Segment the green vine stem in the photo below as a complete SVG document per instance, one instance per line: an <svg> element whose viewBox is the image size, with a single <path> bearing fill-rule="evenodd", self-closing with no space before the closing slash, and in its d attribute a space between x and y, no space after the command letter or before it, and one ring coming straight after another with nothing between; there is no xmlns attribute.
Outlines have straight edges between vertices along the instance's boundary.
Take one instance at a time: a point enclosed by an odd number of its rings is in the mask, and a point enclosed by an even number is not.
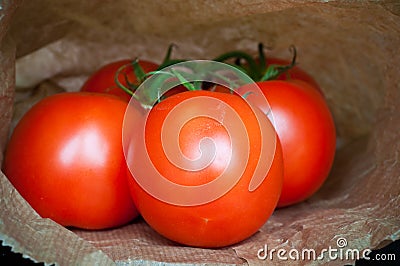
<svg viewBox="0 0 400 266"><path fill-rule="evenodd" d="M173 59L171 58L172 52L175 47L178 47L174 44L170 44L167 50L167 52L162 62L157 69L158 70L160 70L171 65L182 62L187 61L186 59Z"/></svg>
<svg viewBox="0 0 400 266"><path fill-rule="evenodd" d="M258 43L258 59L243 51L235 50L236 51L231 51L214 58L214 61L225 62L233 59L234 63L229 64L246 73L255 81L264 81L276 79L279 76L295 66L296 62L297 53L296 49L293 45L289 47L293 55L291 63L287 65L278 65L272 64L268 65L268 60L265 55L263 43ZM168 48L165 56L162 62L157 69L157 70L146 73L140 65L138 57L129 64L121 67L117 70L115 77L115 82L117 86L133 97L135 97L135 92L137 89L149 76L157 74L163 74L163 69L174 64L187 61L184 59L172 59L171 57L173 50L176 46L172 43ZM189 91L205 89L204 86L204 82L188 82L184 75L173 69L167 76L160 77L156 82L160 86L170 78L175 78ZM122 72L128 67L132 67L137 81L136 84L130 81L126 72ZM160 91L150 90L144 93L151 98L150 96L155 94L159 95ZM216 73L210 73L215 77L227 81L225 77ZM121 74L125 79L125 85L120 82L119 77ZM229 83L230 88L236 84Z"/></svg>
<svg viewBox="0 0 400 266"><path fill-rule="evenodd" d="M264 47L262 43L258 43L258 60L256 60L249 54L243 51L233 51L223 54L219 56L213 60L221 62L226 62L229 60L234 60L234 66L248 74L254 81L263 81L276 79L280 75L287 72L287 71L295 66L296 62L297 52L295 46L293 45L289 47L293 55L291 63L288 65L268 65L268 60L265 55L264 51ZM248 67L241 65L243 60Z"/></svg>
<svg viewBox="0 0 400 266"><path fill-rule="evenodd" d="M261 81L273 80L275 79L282 74L287 72L296 65L297 52L295 46L293 45L289 47L289 48L293 54L291 63L288 65L276 65L272 64L267 67L263 75L260 80ZM265 58L263 61L265 62Z"/></svg>
<svg viewBox="0 0 400 266"><path fill-rule="evenodd" d="M259 67L253 57L249 54L242 51L233 51L226 53L219 56L213 59L215 61L222 62L226 62L231 59L239 59L244 60L247 64L249 68L248 72L241 66L236 64L232 66L236 66L239 70L249 73L248 74L252 79L257 80L261 75L261 73Z"/></svg>
<svg viewBox="0 0 400 266"><path fill-rule="evenodd" d="M126 73L123 73L123 76L128 87L127 87L124 85L119 81L119 77L126 68L130 66L130 64L129 64L121 66L117 71L114 77L114 81L117 85L120 88L130 95L132 96L137 87L132 83L129 81ZM139 59L134 59L131 64L134 65L133 61L134 62L138 60Z"/></svg>
<svg viewBox="0 0 400 266"><path fill-rule="evenodd" d="M259 66L261 70L261 71L263 74L266 69L266 59L264 51L264 45L261 43L259 43L258 46L258 52L259 62Z"/></svg>
<svg viewBox="0 0 400 266"><path fill-rule="evenodd" d="M131 96L133 96L138 87L150 76L158 71L154 71L146 73L140 65L138 57L131 61L131 63L120 67L116 72L115 77L114 75L114 80L118 87L127 93ZM173 50L177 45L171 44L168 48L165 56L162 62L156 70L160 70L166 67L177 63L187 61L182 59L172 59L171 57ZM130 82L127 73L123 71L130 67L132 67L135 76L137 81L136 83ZM126 86L120 82L119 77L123 76Z"/></svg>

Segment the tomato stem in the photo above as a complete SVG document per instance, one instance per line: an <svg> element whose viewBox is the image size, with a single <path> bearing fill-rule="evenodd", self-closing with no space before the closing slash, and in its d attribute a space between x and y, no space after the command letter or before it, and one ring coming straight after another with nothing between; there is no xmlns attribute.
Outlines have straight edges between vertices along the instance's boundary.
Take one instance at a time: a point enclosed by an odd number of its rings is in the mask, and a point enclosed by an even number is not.
<svg viewBox="0 0 400 266"><path fill-rule="evenodd" d="M138 87L147 77L148 76L139 63L139 59L135 58L130 64L127 64L120 67L116 72L115 77L114 75L114 80L118 87L120 88L131 96L133 96L135 91ZM130 67L132 67L135 76L137 80L137 84L134 83L129 80L127 73L125 70ZM123 75L125 82L128 86L128 88L119 81L119 75Z"/></svg>
<svg viewBox="0 0 400 266"><path fill-rule="evenodd" d="M241 66L237 65L233 65L236 67L240 70L248 73L249 76L253 79L257 79L262 75L259 71L259 67L258 67L256 62L251 55L248 54L242 51L233 51L226 53L214 58L214 61L225 62L230 59L234 59L238 60L242 59L245 60L249 67L249 71L244 70Z"/></svg>
<svg viewBox="0 0 400 266"><path fill-rule="evenodd" d="M171 55L172 55L173 48L178 47L174 44L170 44L167 50L167 52L162 62L157 69L158 70L160 70L164 68L172 65L178 63L183 62L188 60L182 59L171 59Z"/></svg>
<svg viewBox="0 0 400 266"><path fill-rule="evenodd" d="M175 69L171 69L171 71L175 77L179 78L178 79L181 83L186 88L190 91L194 91L199 89L195 87L195 85L189 82L184 78L182 74L181 74L177 71Z"/></svg>
<svg viewBox="0 0 400 266"><path fill-rule="evenodd" d="M288 65L283 66L279 65L268 65L267 59L264 52L264 46L261 42L258 45L258 62L249 54L245 52L241 51L234 51L228 52L219 56L214 59L216 61L225 62L231 59L235 59L233 66L246 73L255 81L263 81L276 79L280 75L286 72L290 69L295 66L297 53L294 45L289 46L291 51L292 51L293 55L291 63ZM242 59L247 63L247 68L242 66Z"/></svg>
<svg viewBox="0 0 400 266"><path fill-rule="evenodd" d="M259 66L262 72L264 72L266 69L266 59L264 51L264 47L263 43L260 42L258 45L258 50L259 62Z"/></svg>
<svg viewBox="0 0 400 266"><path fill-rule="evenodd" d="M162 61L161 65L165 64L171 60L171 56L173 48L177 46L176 45L172 43L173 44L170 44L167 50L167 52L165 56L163 61Z"/></svg>
<svg viewBox="0 0 400 266"><path fill-rule="evenodd" d="M118 87L120 88L127 93L132 96L133 95L133 91L122 84L119 80L119 76L124 69L130 65L123 65L117 70L115 76L114 75L114 80ZM127 80L127 76L124 72L124 76L125 80L129 86L134 85Z"/></svg>
<svg viewBox="0 0 400 266"><path fill-rule="evenodd" d="M293 55L291 63L288 65L280 66L282 65L275 65L273 64L268 66L260 80L261 81L271 80L275 79L282 74L286 72L287 74L287 71L295 66L296 62L297 53L296 49L294 45L292 45L288 48L292 51Z"/></svg>
<svg viewBox="0 0 400 266"><path fill-rule="evenodd" d="M146 74L142 67L141 67L139 63L139 59L137 58L131 62L134 72L135 75L139 84L141 84L146 78ZM125 76L127 77L126 73Z"/></svg>

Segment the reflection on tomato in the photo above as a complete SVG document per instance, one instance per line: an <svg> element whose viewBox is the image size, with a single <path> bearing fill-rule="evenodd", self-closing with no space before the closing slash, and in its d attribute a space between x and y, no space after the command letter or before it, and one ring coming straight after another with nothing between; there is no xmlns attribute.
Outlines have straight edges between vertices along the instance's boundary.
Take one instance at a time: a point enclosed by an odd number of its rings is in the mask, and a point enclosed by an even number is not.
<svg viewBox="0 0 400 266"><path fill-rule="evenodd" d="M148 224L163 236L182 244L201 247L220 247L229 245L243 240L255 233L267 220L275 209L281 190L283 174L281 148L274 129L268 119L260 112L262 120L260 124L249 106L244 99L233 94L204 91L189 91L174 95L157 104L150 112L146 121L145 132L145 141L148 154L154 166L162 176L176 184L188 186L196 186L208 184L224 172L227 165L245 161L244 174L233 172L228 173L232 177L239 174L239 180L233 188L215 200L199 205L183 206L162 201L157 196L147 193L133 177L129 179L130 188L133 199L141 214ZM166 156L165 145L161 140L162 131L167 127L164 123L171 112L175 110L173 121L177 121L185 113L195 112L203 106L192 103L188 109L176 109L188 100L198 99L203 96L218 100L220 112L216 115L222 119L229 118L223 114L228 111L224 104L231 106L237 113L248 135L249 147L249 153L240 153L232 143L243 142L238 139L231 139L236 137L234 132L229 132L220 122L209 116L196 116L175 127L180 127L175 140L172 136L169 142L178 141L181 155L193 161L202 156L210 155L209 150L200 144L206 139L212 139L214 144L215 156L211 163L206 167L198 171L191 171L175 166ZM261 146L261 129L269 142L264 145L277 144L271 167L264 180L256 190L249 192L249 184L259 161ZM198 197L203 195L193 195L193 198ZM234 155L230 157L230 150Z"/></svg>
<svg viewBox="0 0 400 266"><path fill-rule="evenodd" d="M104 94L88 93L62 93L47 97L31 108L21 120L15 129L8 144L4 160L3 171L17 190L42 217L50 218L64 226L70 226L88 229L103 229L122 225L130 221L138 215L130 195L126 179L127 168L122 149L122 135L121 131L123 118L127 104L118 98Z"/></svg>

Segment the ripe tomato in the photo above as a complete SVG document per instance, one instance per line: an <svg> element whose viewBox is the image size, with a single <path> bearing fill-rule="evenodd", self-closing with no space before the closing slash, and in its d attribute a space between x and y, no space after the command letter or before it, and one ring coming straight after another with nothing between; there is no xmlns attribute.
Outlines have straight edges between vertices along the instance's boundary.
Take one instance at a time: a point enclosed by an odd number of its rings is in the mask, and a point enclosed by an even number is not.
<svg viewBox="0 0 400 266"><path fill-rule="evenodd" d="M145 190L137 179L132 177L129 182L132 196L137 207L142 216L149 225L163 236L182 244L201 247L221 247L242 241L256 232L267 220L274 211L281 191L283 172L281 148L273 126L260 110L257 117L243 98L233 94L205 91L188 91L173 95L157 104L151 110L146 120L144 137L148 155L155 169L166 179L187 189L184 194L169 192L168 196L175 196L180 200L202 199L217 191L226 189L216 185L203 193L196 190L192 193L190 188L208 185L224 174L230 183L237 176L239 181L230 189L220 196L198 204L179 204L168 202ZM270 169L262 174L263 181L254 191L249 191L249 185L260 159L262 145L267 145L272 151ZM170 159L176 157L184 161L189 160L196 169L186 168ZM196 115L198 111L206 110L203 100L214 107L211 115ZM227 105L235 111L242 128L232 122ZM203 168L196 164L205 157L214 158ZM178 130L178 134L173 131L164 144L162 135L171 128ZM175 143L177 150L168 154L171 150L167 146ZM237 135L240 130L245 130L245 135ZM210 139L214 140L211 146L206 142ZM156 181L153 186L161 186ZM247 152L242 151L247 148Z"/></svg>
<svg viewBox="0 0 400 266"><path fill-rule="evenodd" d="M331 113L323 96L313 87L307 83L299 80L292 80L290 81L269 81L257 83L266 97L270 105L272 112L276 130L282 145L284 164L284 181L281 196L277 207L281 207L291 205L302 201L306 199L316 192L321 186L329 174L333 161L335 153L336 141L336 134L334 122Z"/></svg>
<svg viewBox="0 0 400 266"><path fill-rule="evenodd" d="M20 193L41 216L49 218L63 225L89 229L100 229L114 227L127 223L138 215L127 186L127 167L122 148L122 135L121 131L123 118L127 104L118 98L113 96L103 94L76 92L78 93L62 93L47 97L31 108L17 125L11 137L6 150L3 167L4 172L14 186Z"/></svg>
<svg viewBox="0 0 400 266"><path fill-rule="evenodd" d="M81 91L106 93L118 96L128 102L130 100L131 96L117 85L115 82L115 77L118 71L121 67L126 66L121 72L118 79L121 84L129 88L129 86L126 81L126 77L129 82L137 85L138 81L131 64L133 60L122 60L114 62L105 65L91 75L82 86ZM158 65L149 61L141 60L140 59L139 64L145 73L152 71L155 71L158 67Z"/></svg>

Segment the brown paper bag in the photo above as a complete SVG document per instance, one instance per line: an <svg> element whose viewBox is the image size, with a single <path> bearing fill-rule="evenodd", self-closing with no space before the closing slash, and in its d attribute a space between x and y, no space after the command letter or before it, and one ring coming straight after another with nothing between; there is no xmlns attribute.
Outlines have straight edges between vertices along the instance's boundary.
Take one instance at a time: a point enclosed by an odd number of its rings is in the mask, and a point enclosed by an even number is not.
<svg viewBox="0 0 400 266"><path fill-rule="evenodd" d="M399 177L400 123L399 110L400 74L400 7L396 1L276 1L134 1L122 0L116 1L38 0L22 1L1 1L0 16L0 147L4 152L13 114L14 103L20 94L29 99L33 89L48 82L68 91L78 90L86 77L102 64L119 59L136 57L160 62L168 45L176 43L175 56L179 58L210 59L228 50L240 49L255 53L258 41L271 49L268 55L290 58L288 47L293 44L298 48L298 64L314 76L321 86L335 118L338 137L338 150L332 172L324 186L310 199L303 203L276 211L266 224L252 237L240 243L221 249L204 249L181 246L161 237L140 219L120 228L102 231L69 230L37 215L15 190L4 175L0 173L0 239L14 250L36 261L62 265L113 264L125 265L175 263L200 264L275 264L289 262L301 265L315 265L320 264L341 265L354 262L356 255L400 238L400 181ZM331 257L326 251L330 249L337 249ZM284 250L279 258L278 250Z"/></svg>

